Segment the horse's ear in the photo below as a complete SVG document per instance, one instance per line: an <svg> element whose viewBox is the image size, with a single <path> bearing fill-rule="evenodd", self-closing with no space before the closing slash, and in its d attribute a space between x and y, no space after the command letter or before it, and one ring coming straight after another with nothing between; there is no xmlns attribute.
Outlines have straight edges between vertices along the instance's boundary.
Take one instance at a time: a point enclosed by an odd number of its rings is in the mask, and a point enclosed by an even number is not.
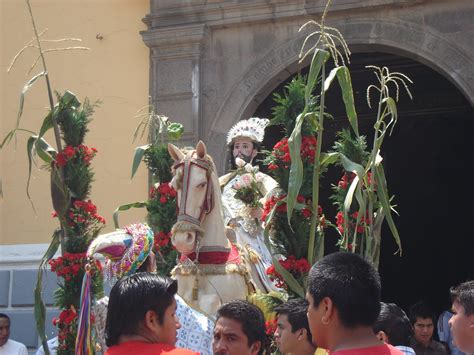
<svg viewBox="0 0 474 355"><path fill-rule="evenodd" d="M206 145L205 145L203 141L199 140L196 147L196 152L197 156L201 159L203 159L206 157L207 151Z"/></svg>
<svg viewBox="0 0 474 355"><path fill-rule="evenodd" d="M168 143L168 151L171 157L174 161L180 161L184 158L184 154L179 148L174 145L170 143Z"/></svg>

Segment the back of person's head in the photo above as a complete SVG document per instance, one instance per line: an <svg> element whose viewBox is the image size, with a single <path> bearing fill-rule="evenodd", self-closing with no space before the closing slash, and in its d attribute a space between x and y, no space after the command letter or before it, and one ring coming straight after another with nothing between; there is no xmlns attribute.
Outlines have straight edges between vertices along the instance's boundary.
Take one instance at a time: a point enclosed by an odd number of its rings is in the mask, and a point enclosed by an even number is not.
<svg viewBox="0 0 474 355"><path fill-rule="evenodd" d="M338 252L325 256L314 264L310 271L308 281L308 292L313 298L314 306L318 306L321 301L326 297L330 298L338 312L340 321L343 326L347 328L354 328L358 326L372 326L377 319L380 309L380 296L381 286L379 274L370 262L356 254L345 252Z"/></svg>
<svg viewBox="0 0 474 355"><path fill-rule="evenodd" d="M105 331L106 343L108 347L118 344L119 337L123 335L132 335L139 334L141 325L145 318L146 313L151 310L156 313L160 324L163 324L165 310L173 303L175 295L177 291L177 282L168 278L146 272L141 272L120 279L113 287L110 293Z"/></svg>
<svg viewBox="0 0 474 355"><path fill-rule="evenodd" d="M293 333L301 329L306 329L307 333L307 340L312 344L312 335L309 326L307 315L308 303L305 299L299 298L293 298L282 304L275 307L274 310L278 315L286 315L289 322L291 326L291 330Z"/></svg>
<svg viewBox="0 0 474 355"><path fill-rule="evenodd" d="M374 333L376 334L382 331L386 334L389 343L394 346L408 346L411 337L413 333L413 329L409 319L404 311L394 303L387 303L381 302L381 308L380 313L373 327Z"/></svg>
<svg viewBox="0 0 474 355"><path fill-rule="evenodd" d="M249 347L254 343L258 341L262 342L259 354L262 354L266 344L265 321L262 311L256 306L244 300L233 300L223 305L217 310L216 321L222 318L231 319L241 324L242 330L248 340L248 345Z"/></svg>
<svg viewBox="0 0 474 355"><path fill-rule="evenodd" d="M409 310L409 318L412 325L415 324L418 318L423 319L431 319L435 324L435 317L434 313L428 305L423 301L418 301L418 302L412 305Z"/></svg>
<svg viewBox="0 0 474 355"><path fill-rule="evenodd" d="M464 312L466 316L470 316L470 315L474 314L474 280L470 280L472 281L467 281L455 287L451 288L450 292L452 301L460 304L464 308Z"/></svg>

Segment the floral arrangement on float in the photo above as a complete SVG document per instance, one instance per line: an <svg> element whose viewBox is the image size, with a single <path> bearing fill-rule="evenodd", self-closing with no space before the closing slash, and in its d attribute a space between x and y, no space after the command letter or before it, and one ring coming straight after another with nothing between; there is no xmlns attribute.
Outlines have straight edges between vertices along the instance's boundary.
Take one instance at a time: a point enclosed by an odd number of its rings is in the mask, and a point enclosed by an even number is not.
<svg viewBox="0 0 474 355"><path fill-rule="evenodd" d="M278 255L278 259L266 270L267 274L277 287L286 290L290 296L301 296L290 287L282 273L289 273L299 285L304 285L310 266L307 256L312 214L312 182L311 175L316 158L317 142L311 122L307 122L304 126L301 141L300 154L303 164L303 172L304 176L301 188L296 200L296 205L288 224L288 207L287 203L291 161L288 135L294 127L298 112L303 111L305 100L305 77L298 75L284 88L283 95L274 94L274 100L276 104L273 108L273 117L269 124L283 126L285 135L281 140L276 143L271 151L267 151L263 162L272 177L278 182L280 189L265 202L261 219L265 222L269 238L269 244L274 254ZM327 225L320 205L318 211L321 221L318 233L322 234ZM310 99L312 110L317 109L317 98L311 95Z"/></svg>
<svg viewBox="0 0 474 355"><path fill-rule="evenodd" d="M115 210L113 215L115 227L119 228L118 213L133 208L147 208L146 221L154 232L154 250L156 255L157 271L160 275L169 276L170 272L176 264L177 252L171 242L171 229L176 221L176 200L177 192L171 185L172 174L171 173L173 161L169 155L167 145L167 141L179 141L184 131L182 124L170 121L168 117L156 113L152 104L138 110L136 117L142 119L134 132L134 141L139 135L142 139L147 129L151 143L136 148L132 166L131 178L133 178L142 160L145 162L151 179L151 185L148 196L148 200L121 205Z"/></svg>
<svg viewBox="0 0 474 355"><path fill-rule="evenodd" d="M31 135L27 141L27 150L29 167L28 172L27 195L30 200L29 187L32 165L38 160L44 164L41 168L49 171L51 179L51 195L53 207L53 217L58 219L59 227L53 234L51 243L40 262L37 281L34 293L36 326L46 354L50 354L45 333L45 308L42 298L42 277L48 263L59 279L58 286L55 292L55 304L60 310L59 316L53 319L53 323L58 329L58 354L69 354L74 353L76 338L80 295L86 260L85 253L89 245L105 225L105 219L98 213L97 208L90 198L91 186L94 174L90 163L98 152L95 148L86 146L84 141L92 115L97 103L90 103L87 97L82 104L74 93L67 91L54 95L44 56L47 52L69 50L87 50L88 48L76 46L61 48L45 48L48 44L69 41L80 41L79 39L67 38L56 40L47 40L42 37L46 31L38 33L29 1L26 0L28 7L35 35L34 39L25 46L14 58L8 70L9 72L17 60L28 48L37 48L38 56L30 70L34 69L38 62L42 63L42 71L34 76L25 85L21 93L19 110L16 127L7 134L0 146L1 150L15 138L18 133L25 132ZM25 96L29 89L42 78L45 79L49 103L49 112L42 122L39 133L20 127ZM91 289L94 297L103 297L102 267L99 261L91 266ZM54 133L56 148L49 144L44 137L52 129ZM59 248L62 256L53 258Z"/></svg>
<svg viewBox="0 0 474 355"><path fill-rule="evenodd" d="M300 51L300 62L311 57L308 76L304 77L298 75L285 87L283 95L273 94L276 105L273 109L273 117L271 124L284 126L285 136L266 155L264 162L269 172L279 182L281 190L266 202L262 219L265 223L266 246L273 252L273 265L266 271L277 285L287 290L289 294L304 298L307 273L314 262L324 256L324 240L326 227L335 227L340 235L338 246L343 250L358 253L378 265L379 260L382 222L386 220L401 253L401 241L392 216L393 207L389 195L381 157L381 146L386 135L390 134L397 120L396 100L398 101L400 88L404 88L411 97L408 85L411 81L406 75L397 72L391 73L388 68L366 67L374 71L378 83L369 86L367 90L368 103L370 108L372 93L378 93L378 104L372 150L367 151L366 138L359 133L350 74L348 67L350 52L345 40L337 29L326 25L326 17L331 0L328 0L320 22L312 20L301 26L300 31L309 31ZM350 127L338 133L338 138L330 152L321 152L325 119L332 118L325 110L325 99L336 77L341 89L343 101ZM326 169L335 164L342 169L340 181L333 185L332 201L338 208L335 225L327 219L319 203L320 182ZM326 67L330 58L334 63L334 68L327 74Z"/></svg>

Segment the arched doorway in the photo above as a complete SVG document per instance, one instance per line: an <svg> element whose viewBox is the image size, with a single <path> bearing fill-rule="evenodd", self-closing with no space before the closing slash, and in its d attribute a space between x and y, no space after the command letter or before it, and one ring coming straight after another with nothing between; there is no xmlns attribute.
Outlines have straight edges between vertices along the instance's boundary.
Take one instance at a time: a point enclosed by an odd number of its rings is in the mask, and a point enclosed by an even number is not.
<svg viewBox="0 0 474 355"><path fill-rule="evenodd" d="M413 100L402 94L398 106L399 120L391 137L386 138L382 153L384 159L390 194L395 196L395 203L400 216L395 218L402 240L404 256L393 255L397 249L387 227L383 232L383 237L380 268L383 286L383 300L397 303L406 310L419 299L425 299L438 314L449 305L449 288L464 280L474 278L474 269L472 253L474 242L469 224L474 214L472 199L473 191L470 175L474 163L472 142L473 122L473 110L469 102L453 84L437 72L425 65L406 57L379 52L353 54L350 66L361 134L366 135L370 147L373 134L372 126L377 112L368 108L366 100L366 87L376 80L367 65L387 66L392 71L399 71L409 76L415 82L412 86ZM326 99L327 111L334 116L334 120L326 123L323 150L329 150L335 132L348 125L339 90L335 84ZM330 183L336 183L341 172L329 169L321 193L326 213L333 219L335 214L329 201ZM274 105L273 98L269 95L254 112L254 116L271 117L271 109ZM264 144L268 150L282 137L279 127L270 127L267 132ZM336 233L330 232L326 240L326 251L335 250ZM281 93L289 78L275 90Z"/></svg>

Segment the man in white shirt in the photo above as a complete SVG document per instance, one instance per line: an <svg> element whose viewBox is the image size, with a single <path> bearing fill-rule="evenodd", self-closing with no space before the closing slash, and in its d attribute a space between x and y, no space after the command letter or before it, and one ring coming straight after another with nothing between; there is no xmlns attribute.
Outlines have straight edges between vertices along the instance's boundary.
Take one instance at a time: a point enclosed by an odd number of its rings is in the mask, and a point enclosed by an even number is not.
<svg viewBox="0 0 474 355"><path fill-rule="evenodd" d="M48 340L47 343L49 349L50 355L56 355L57 351L58 343L58 338L57 336L53 338ZM37 349L36 354L37 355L45 355L45 352L43 347L42 345Z"/></svg>
<svg viewBox="0 0 474 355"><path fill-rule="evenodd" d="M28 355L27 347L23 344L10 339L9 340L10 332L10 323L11 325L10 318L5 314L0 312L0 355Z"/></svg>

